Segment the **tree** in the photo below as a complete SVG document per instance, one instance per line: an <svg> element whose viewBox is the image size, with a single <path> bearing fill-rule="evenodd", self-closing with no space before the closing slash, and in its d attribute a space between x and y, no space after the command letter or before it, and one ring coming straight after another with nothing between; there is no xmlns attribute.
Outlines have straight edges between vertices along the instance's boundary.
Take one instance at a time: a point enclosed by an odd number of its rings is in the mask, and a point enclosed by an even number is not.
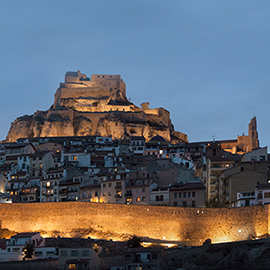
<svg viewBox="0 0 270 270"><path fill-rule="evenodd" d="M33 253L34 255L34 249L35 251L34 246L35 245L31 243L31 242L28 242L23 249L24 257L24 259L32 259Z"/></svg>
<svg viewBox="0 0 270 270"><path fill-rule="evenodd" d="M135 248L143 246L141 244L141 239L139 237L135 236L134 236L128 240L127 243L128 247L131 248Z"/></svg>

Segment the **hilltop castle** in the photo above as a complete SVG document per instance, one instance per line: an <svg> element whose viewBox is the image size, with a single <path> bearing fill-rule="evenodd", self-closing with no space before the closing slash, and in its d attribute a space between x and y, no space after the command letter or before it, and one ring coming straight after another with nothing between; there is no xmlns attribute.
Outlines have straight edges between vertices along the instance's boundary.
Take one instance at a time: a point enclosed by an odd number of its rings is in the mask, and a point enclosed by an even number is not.
<svg viewBox="0 0 270 270"><path fill-rule="evenodd" d="M142 111L147 114L151 114L161 116L166 118L166 122L170 120L170 115L168 111L162 108L152 109L148 107L144 108L139 108L127 100L126 93L126 85L120 75L104 75L100 74L92 75L91 79L84 74L82 74L79 70L76 72L67 72L65 75L65 82L60 84L60 86L57 90L55 96L55 101L53 107L55 109L59 109L63 107L70 108L83 112L110 112L114 111L125 112L138 112Z"/></svg>
<svg viewBox="0 0 270 270"><path fill-rule="evenodd" d="M126 85L120 75L105 75L99 74L91 76L91 79L79 71L75 72L70 71L65 74L65 82L61 83L55 94L55 99L54 103L48 111L38 111L30 116L26 115L18 118L12 123L6 141L15 141L19 138L33 137L60 136L85 136L90 135L111 136L120 140L124 136L144 136L147 141L157 135L163 137L166 141L175 142L187 142L187 135L175 131L170 119L170 112L162 108L150 109L148 103L140 108L129 101L126 96Z"/></svg>

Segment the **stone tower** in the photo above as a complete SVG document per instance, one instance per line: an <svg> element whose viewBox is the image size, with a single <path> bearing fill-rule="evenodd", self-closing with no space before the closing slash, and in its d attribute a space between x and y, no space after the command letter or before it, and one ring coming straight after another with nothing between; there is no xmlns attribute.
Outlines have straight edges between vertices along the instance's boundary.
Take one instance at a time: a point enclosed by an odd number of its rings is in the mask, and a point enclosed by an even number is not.
<svg viewBox="0 0 270 270"><path fill-rule="evenodd" d="M249 124L249 135L248 135L249 137L251 150L256 148L259 147L259 142L258 138L257 125L256 117L254 116L251 120Z"/></svg>

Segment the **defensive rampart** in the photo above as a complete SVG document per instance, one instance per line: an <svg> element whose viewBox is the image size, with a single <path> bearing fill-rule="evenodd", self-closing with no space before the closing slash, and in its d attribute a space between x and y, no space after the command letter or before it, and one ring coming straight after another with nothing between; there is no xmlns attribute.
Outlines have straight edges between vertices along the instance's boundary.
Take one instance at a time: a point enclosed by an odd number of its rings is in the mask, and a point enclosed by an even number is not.
<svg viewBox="0 0 270 270"><path fill-rule="evenodd" d="M67 236L73 236L80 233L85 233L93 237L104 235L108 238L118 239L126 235L137 235L141 237L148 237L158 239L185 241L189 241L193 244L202 244L205 239L211 238L213 242L223 242L243 240L268 234L269 230L269 210L268 206L255 206L230 209L184 208L172 207L140 206L77 202L65 202L61 203L45 203L23 204L0 204L0 218L3 228L18 232L40 231L48 235L58 232L59 234Z"/></svg>

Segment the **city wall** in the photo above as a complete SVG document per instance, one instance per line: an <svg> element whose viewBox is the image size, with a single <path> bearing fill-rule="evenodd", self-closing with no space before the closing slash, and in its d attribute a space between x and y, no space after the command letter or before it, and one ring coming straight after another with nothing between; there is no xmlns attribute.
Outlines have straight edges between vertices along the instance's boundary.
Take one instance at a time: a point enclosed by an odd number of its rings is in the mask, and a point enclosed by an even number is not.
<svg viewBox="0 0 270 270"><path fill-rule="evenodd" d="M255 206L230 209L184 208L174 207L141 206L79 202L63 202L61 203L6 204L0 204L0 219L3 229L19 232L40 231L45 236L55 235L70 236L81 235L100 238L103 236L108 239L119 239L132 235L157 239L183 241L190 241L190 244L199 245L209 238L215 243L250 239L250 237L258 237L269 234L269 206Z"/></svg>
<svg viewBox="0 0 270 270"><path fill-rule="evenodd" d="M55 100L58 100L59 98L63 99L72 98L84 97L89 98L95 98L110 97L111 92L110 88L107 88L103 87L103 89L100 89L100 87L95 87L87 88L89 87L82 88L84 87L80 88L76 87L77 88L58 88L55 95Z"/></svg>

